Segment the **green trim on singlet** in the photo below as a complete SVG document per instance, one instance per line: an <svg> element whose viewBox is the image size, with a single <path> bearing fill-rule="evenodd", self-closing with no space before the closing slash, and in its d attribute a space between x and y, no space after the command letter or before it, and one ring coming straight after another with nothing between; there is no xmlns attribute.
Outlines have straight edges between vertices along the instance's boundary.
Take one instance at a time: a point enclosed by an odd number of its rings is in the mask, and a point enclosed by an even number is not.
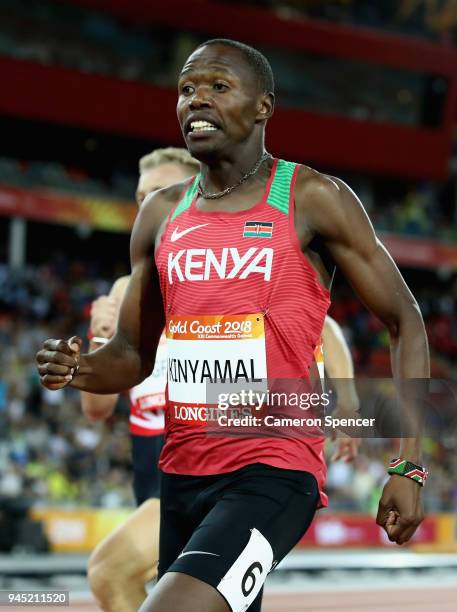
<svg viewBox="0 0 457 612"><path fill-rule="evenodd" d="M175 209L171 218L171 222L178 216L182 213L189 208L195 195L200 178L200 173L194 178L193 182L187 190L184 196Z"/></svg>
<svg viewBox="0 0 457 612"><path fill-rule="evenodd" d="M278 160L276 171L267 200L267 204L277 209L284 214L288 214L289 209L290 193L292 179L296 164L294 163L282 160Z"/></svg>

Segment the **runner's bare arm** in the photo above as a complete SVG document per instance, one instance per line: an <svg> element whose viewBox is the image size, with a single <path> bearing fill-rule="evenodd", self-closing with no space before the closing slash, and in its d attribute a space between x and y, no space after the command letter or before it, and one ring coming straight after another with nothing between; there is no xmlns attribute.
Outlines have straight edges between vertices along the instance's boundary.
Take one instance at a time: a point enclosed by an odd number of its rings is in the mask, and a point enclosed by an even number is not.
<svg viewBox="0 0 457 612"><path fill-rule="evenodd" d="M392 369L395 380L428 378L430 371L427 337L419 308L396 266L386 250L376 237L372 226L358 198L342 181L304 170L297 181L296 198L297 218L307 225L306 230L310 236L318 235L322 236L333 258L365 305L385 324L390 336ZM421 487L409 478L393 475L384 488L377 519L378 524L383 525L390 539L400 544L407 542L423 519ZM414 437L402 439L401 457L420 464L421 450L420 430L421 426L419 409L412 420L416 419L416 430Z"/></svg>
<svg viewBox="0 0 457 612"><path fill-rule="evenodd" d="M395 379L428 378L430 374L428 344L424 325L418 305L389 254L377 238L362 205L356 196L343 181L314 173L314 177L303 176L296 190L296 203L300 218L306 219L310 235L317 234L322 236L336 264L369 310L383 322L389 332L391 343L392 369ZM412 459L418 454L411 446Z"/></svg>
<svg viewBox="0 0 457 612"><path fill-rule="evenodd" d="M116 329L119 312L119 308L124 296L129 280L129 276L123 276L115 281L108 296L101 296L92 304L90 326L90 330L94 338L103 338L110 339L114 334ZM83 414L91 421L106 420L111 416L115 408L119 394L108 394L102 395L89 393L81 391L81 406ZM100 349L102 345L90 339L89 352Z"/></svg>
<svg viewBox="0 0 457 612"><path fill-rule="evenodd" d="M170 188L153 193L142 206L135 222L131 240L131 255L132 275L121 307L117 331L113 338L102 348L93 353L80 355L79 362L79 372L70 383L72 387L93 393L117 393L134 386L143 380L152 370L157 346L164 324L163 306L157 271L154 260L154 251L156 239L159 235L171 206L170 198L176 202L182 190L177 191ZM78 359L78 345L82 342L76 338L67 342L63 340L47 340L43 348L37 355L38 368L42 384L51 389L60 388L68 384L72 369L76 367Z"/></svg>

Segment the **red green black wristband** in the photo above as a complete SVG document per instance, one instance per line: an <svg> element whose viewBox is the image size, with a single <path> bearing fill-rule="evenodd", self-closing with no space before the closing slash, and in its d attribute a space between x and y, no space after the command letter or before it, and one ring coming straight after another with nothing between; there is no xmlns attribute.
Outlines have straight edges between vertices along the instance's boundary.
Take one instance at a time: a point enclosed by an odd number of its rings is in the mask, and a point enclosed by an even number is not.
<svg viewBox="0 0 457 612"><path fill-rule="evenodd" d="M410 462L404 459L398 458L392 460L389 464L388 471L387 469L388 474L395 474L407 477L417 482L420 486L424 486L424 485L429 473L424 467Z"/></svg>

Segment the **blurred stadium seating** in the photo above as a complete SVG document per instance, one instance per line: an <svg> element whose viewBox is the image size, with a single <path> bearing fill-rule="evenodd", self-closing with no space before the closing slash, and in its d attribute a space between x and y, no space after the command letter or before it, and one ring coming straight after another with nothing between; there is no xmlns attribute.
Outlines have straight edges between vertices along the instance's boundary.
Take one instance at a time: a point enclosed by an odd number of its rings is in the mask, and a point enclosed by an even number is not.
<svg viewBox="0 0 457 612"><path fill-rule="evenodd" d="M0 9L0 54L22 60L29 60L43 64L77 69L85 73L119 77L124 80L150 82L160 86L174 87L175 74L189 50L210 36L210 32L198 33L171 26L159 27L153 24L128 25L107 14L89 12L73 6L57 4L49 0L40 3L8 0L4 0ZM425 73L380 65L375 73L366 61L335 57L327 54L290 51L263 45L262 49L268 54L276 76L279 100L282 105L323 113L335 113L364 120L389 121L405 125L421 125L425 120L422 111L422 100L428 77ZM315 6L316 12L325 12L327 3ZM434 86L447 89L444 79L441 84L437 81ZM374 14L372 18L375 22L378 16Z"/></svg>
<svg viewBox="0 0 457 612"><path fill-rule="evenodd" d="M238 4L266 7L279 14L290 17L315 18L365 27L397 33L408 36L415 36L433 39L457 40L457 16L455 12L453 0L445 0L441 2L411 2L407 0L386 0L382 2L365 2L361 0L250 0L235 0Z"/></svg>

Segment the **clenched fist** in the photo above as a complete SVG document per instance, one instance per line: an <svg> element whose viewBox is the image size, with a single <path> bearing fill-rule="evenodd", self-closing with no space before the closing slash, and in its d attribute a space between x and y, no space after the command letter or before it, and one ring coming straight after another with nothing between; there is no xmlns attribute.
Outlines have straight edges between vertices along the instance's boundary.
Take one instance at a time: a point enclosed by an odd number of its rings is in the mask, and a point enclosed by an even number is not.
<svg viewBox="0 0 457 612"><path fill-rule="evenodd" d="M393 474L384 487L381 499L380 499L376 521L378 525L384 528L390 541L395 542L400 545L408 542L424 518L424 513L422 499L422 487L412 479L399 475Z"/></svg>
<svg viewBox="0 0 457 612"><path fill-rule="evenodd" d="M43 349L38 352L36 356L37 366L40 376L41 384L51 390L55 390L60 389L68 385L77 371L79 366L80 353L82 342L81 338L74 336L67 341L51 339L45 341L43 345Z"/></svg>
<svg viewBox="0 0 457 612"><path fill-rule="evenodd" d="M101 296L92 303L91 312L90 330L93 336L97 337L110 338L114 335L116 328L119 311L119 302L114 298L110 296Z"/></svg>

